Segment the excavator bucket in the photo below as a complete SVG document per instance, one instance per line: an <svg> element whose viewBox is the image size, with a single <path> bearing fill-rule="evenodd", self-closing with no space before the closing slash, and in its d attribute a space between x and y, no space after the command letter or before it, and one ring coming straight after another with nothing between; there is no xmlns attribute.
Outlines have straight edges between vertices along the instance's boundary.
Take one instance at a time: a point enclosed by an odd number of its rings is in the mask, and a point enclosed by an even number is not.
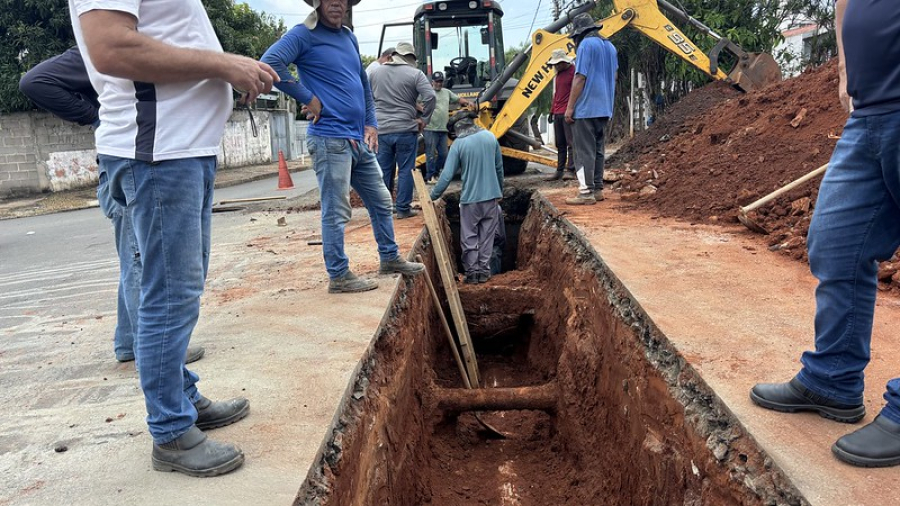
<svg viewBox="0 0 900 506"><path fill-rule="evenodd" d="M771 54L765 53L745 53L739 62L729 74L729 77L735 87L745 92L749 92L754 91L778 82L782 80L782 74L779 66Z"/></svg>

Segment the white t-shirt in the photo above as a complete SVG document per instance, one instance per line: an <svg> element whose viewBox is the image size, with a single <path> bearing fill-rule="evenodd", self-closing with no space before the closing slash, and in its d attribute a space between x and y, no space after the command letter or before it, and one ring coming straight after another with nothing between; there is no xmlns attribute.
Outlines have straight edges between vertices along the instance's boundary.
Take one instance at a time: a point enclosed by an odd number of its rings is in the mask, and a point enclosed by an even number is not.
<svg viewBox="0 0 900 506"><path fill-rule="evenodd" d="M78 16L92 10L111 10L124 12L137 17L137 31L173 46L223 52L200 0L69 0L69 8L76 39L93 86L99 95L101 124L96 133L97 153L148 162L216 155L232 108L231 85L221 80L190 81L166 84L142 83L98 73L92 63L84 41Z"/></svg>

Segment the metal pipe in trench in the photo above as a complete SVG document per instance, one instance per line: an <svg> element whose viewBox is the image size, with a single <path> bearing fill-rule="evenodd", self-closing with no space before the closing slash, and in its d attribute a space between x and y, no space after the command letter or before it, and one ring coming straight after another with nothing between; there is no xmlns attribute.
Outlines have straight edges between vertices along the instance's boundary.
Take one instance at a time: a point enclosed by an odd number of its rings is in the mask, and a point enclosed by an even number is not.
<svg viewBox="0 0 900 506"><path fill-rule="evenodd" d="M559 397L557 383L553 381L542 385L525 387L505 388L459 389L435 388L435 395L438 409L451 412L478 411L535 410L555 411Z"/></svg>

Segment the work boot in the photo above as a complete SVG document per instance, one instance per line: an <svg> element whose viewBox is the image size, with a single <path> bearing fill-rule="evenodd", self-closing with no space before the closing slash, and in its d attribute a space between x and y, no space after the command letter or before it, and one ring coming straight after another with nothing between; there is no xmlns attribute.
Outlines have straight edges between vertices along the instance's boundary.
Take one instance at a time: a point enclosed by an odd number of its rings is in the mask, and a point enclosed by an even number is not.
<svg viewBox="0 0 900 506"><path fill-rule="evenodd" d="M605 200L602 189L600 190L596 190L594 193L594 197L597 202L599 202Z"/></svg>
<svg viewBox="0 0 900 506"><path fill-rule="evenodd" d="M867 467L886 467L900 464L900 425L882 415L878 415L874 421L857 430L838 439L832 447L833 454L839 459L854 466Z"/></svg>
<svg viewBox="0 0 900 506"><path fill-rule="evenodd" d="M491 274L488 272L482 272L478 273L477 278L478 283L485 283L491 278Z"/></svg>
<svg viewBox="0 0 900 506"><path fill-rule="evenodd" d="M349 270L342 277L330 279L328 293L354 293L367 291L376 289L378 285L377 281L359 278Z"/></svg>
<svg viewBox="0 0 900 506"><path fill-rule="evenodd" d="M464 278L464 283L467 284L478 284L479 282L479 274L474 272L470 273L467 273Z"/></svg>
<svg viewBox="0 0 900 506"><path fill-rule="evenodd" d="M574 170L566 170L563 175L563 179L564 181L573 180L577 179L577 176Z"/></svg>
<svg viewBox="0 0 900 506"><path fill-rule="evenodd" d="M401 219L405 219L413 217L418 216L419 213L416 211L411 209L407 211L400 211L398 210L396 214L396 219L400 220Z"/></svg>
<svg viewBox="0 0 900 506"><path fill-rule="evenodd" d="M545 181L555 181L559 180L563 178L563 171L557 171L552 174L553 175L546 176L542 179Z"/></svg>
<svg viewBox="0 0 900 506"><path fill-rule="evenodd" d="M185 364L193 363L199 360L203 357L205 353L205 349L201 346L188 346L185 360ZM122 363L134 361L135 357L132 355L127 356L119 358L117 356L117 361Z"/></svg>
<svg viewBox="0 0 900 506"><path fill-rule="evenodd" d="M193 363L199 360L203 357L205 353L205 349L201 346L188 346L186 353L185 364Z"/></svg>
<svg viewBox="0 0 900 506"><path fill-rule="evenodd" d="M597 201L593 194L579 194L577 197L566 199L565 203L569 205L594 205Z"/></svg>
<svg viewBox="0 0 900 506"><path fill-rule="evenodd" d="M817 412L822 417L844 423L856 423L865 416L865 405L850 405L842 404L815 393L806 388L797 378L793 378L789 383L757 384L751 390L750 397L752 401L763 408L790 413L805 411Z"/></svg>
<svg viewBox="0 0 900 506"><path fill-rule="evenodd" d="M392 260L388 261L381 261L380 265L379 274L392 274L396 273L404 275L415 275L425 270L424 264L413 262L409 262L399 255Z"/></svg>
<svg viewBox="0 0 900 506"><path fill-rule="evenodd" d="M202 430L208 430L226 426L234 423L242 419L248 415L249 411L249 402L246 398L240 397L224 401L218 401L214 402L207 398L201 395L199 400L193 404L199 413L195 423L196 427Z"/></svg>
<svg viewBox="0 0 900 506"><path fill-rule="evenodd" d="M241 466L244 460L243 452L236 445L210 440L197 426L193 426L184 434L170 442L158 445L154 443L151 457L153 469L165 472L178 472L195 477L211 477L227 473Z"/></svg>

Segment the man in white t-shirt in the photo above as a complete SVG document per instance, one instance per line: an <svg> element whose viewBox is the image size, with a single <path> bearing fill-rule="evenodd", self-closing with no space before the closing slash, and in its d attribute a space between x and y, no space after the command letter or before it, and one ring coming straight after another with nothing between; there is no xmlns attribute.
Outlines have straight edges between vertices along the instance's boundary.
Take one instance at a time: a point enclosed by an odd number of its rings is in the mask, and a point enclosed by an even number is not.
<svg viewBox="0 0 900 506"><path fill-rule="evenodd" d="M226 121L232 109L231 86L244 91L246 100L254 100L259 93L270 91L277 76L268 66L251 59L223 52L200 0L68 0L73 27L93 87L99 94L100 124L95 137L101 168L108 176L111 196L131 218L143 264L135 355L148 415L147 421L153 441L152 464L157 471L175 471L194 476L215 476L236 469L244 462L243 452L234 445L209 440L202 431L240 421L250 411L247 398L214 403L197 392L198 376L185 367L186 350L199 315L199 306L209 262L211 205L217 153Z"/></svg>

